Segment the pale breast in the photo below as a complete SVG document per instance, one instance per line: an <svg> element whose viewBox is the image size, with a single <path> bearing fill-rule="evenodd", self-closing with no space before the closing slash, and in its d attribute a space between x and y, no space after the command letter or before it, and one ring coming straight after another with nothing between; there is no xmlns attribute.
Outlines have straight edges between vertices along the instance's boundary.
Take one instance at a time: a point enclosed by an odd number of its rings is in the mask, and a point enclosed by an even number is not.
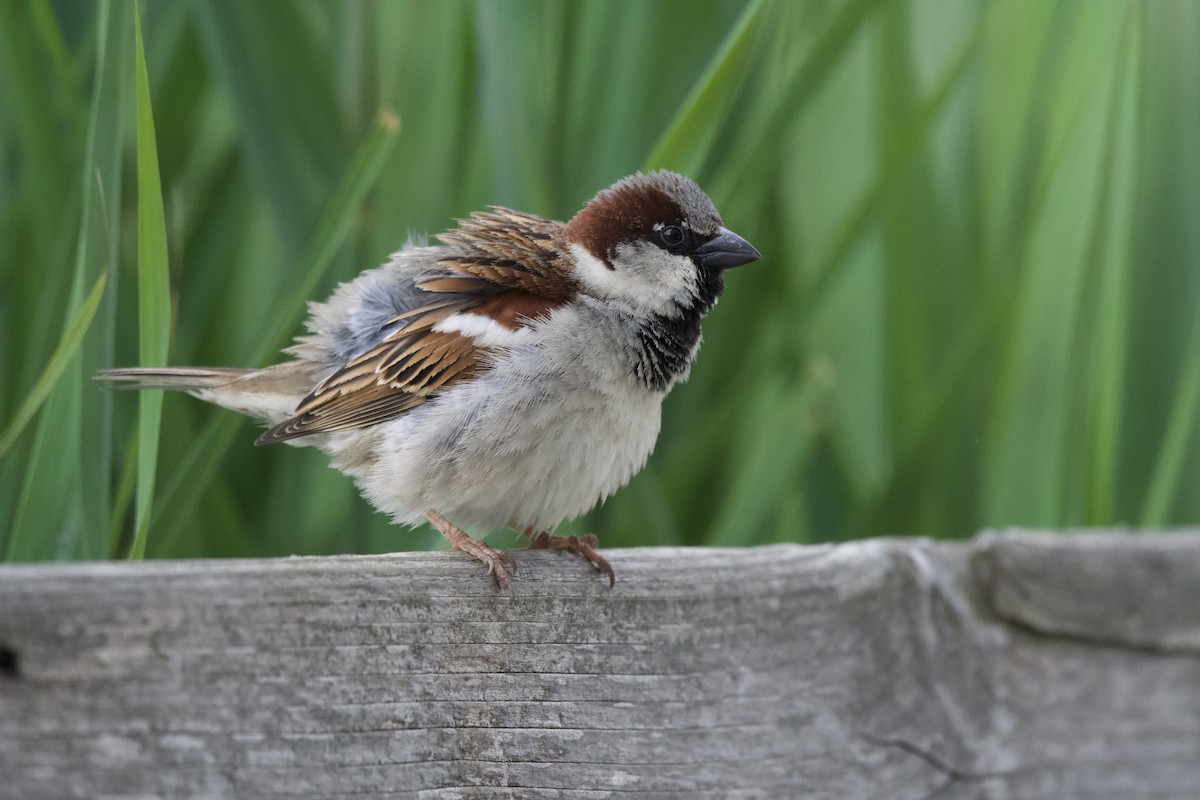
<svg viewBox="0 0 1200 800"><path fill-rule="evenodd" d="M646 388L631 372L618 340L627 334L596 310L571 306L560 309L527 336L496 354L493 366L399 418L375 427L377 460L368 469L350 470L373 503L401 523L416 524L428 508L435 508L457 524L482 532L509 524L547 529L586 511L626 483L645 463L658 436L663 393Z"/></svg>

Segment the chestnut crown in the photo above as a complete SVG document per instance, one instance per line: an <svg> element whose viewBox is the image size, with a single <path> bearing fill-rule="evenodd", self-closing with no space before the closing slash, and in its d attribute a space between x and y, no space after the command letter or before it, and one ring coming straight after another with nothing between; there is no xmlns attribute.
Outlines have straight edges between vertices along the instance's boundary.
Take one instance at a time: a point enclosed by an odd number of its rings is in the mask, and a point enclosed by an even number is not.
<svg viewBox="0 0 1200 800"><path fill-rule="evenodd" d="M705 245L730 233L723 228L722 218L705 192L691 179L670 171L634 174L601 191L567 224L565 235L568 241L582 245L593 256L611 268L618 246L636 242L652 243L674 255L693 256L698 253L703 257ZM738 237L734 237L744 246L737 248L744 264L759 257L757 251ZM711 263L720 268L736 265L731 263ZM733 241L726 238L721 247L729 245ZM733 259L727 258L714 260L727 262Z"/></svg>

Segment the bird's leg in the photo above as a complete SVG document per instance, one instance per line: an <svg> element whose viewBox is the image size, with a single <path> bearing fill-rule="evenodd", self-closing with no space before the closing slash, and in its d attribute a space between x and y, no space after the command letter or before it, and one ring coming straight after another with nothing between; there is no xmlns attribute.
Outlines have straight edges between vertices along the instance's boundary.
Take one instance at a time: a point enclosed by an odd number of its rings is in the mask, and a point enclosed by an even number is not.
<svg viewBox="0 0 1200 800"><path fill-rule="evenodd" d="M435 509L429 509L425 516L433 526L449 543L452 549L459 550L472 556L487 566L489 574L493 574L500 589L512 595L510 574L517 571L516 562L507 554L473 538L465 532L450 522Z"/></svg>
<svg viewBox="0 0 1200 800"><path fill-rule="evenodd" d="M522 535L531 539L529 549L546 549L558 551L567 551L588 561L597 571L608 577L611 589L615 583L615 574L610 564L597 550L598 540L594 534L588 534L581 537L573 535L565 536L552 534L547 531L537 531L532 525L520 530Z"/></svg>

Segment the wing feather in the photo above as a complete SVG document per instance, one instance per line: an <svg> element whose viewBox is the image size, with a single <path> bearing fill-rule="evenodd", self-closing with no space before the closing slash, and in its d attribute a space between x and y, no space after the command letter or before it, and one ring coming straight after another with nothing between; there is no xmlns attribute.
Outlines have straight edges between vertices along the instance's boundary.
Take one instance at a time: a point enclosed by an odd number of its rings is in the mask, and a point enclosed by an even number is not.
<svg viewBox="0 0 1200 800"><path fill-rule="evenodd" d="M456 382L471 379L492 349L478 346L470 335L433 328L455 314L480 313L513 330L544 316L575 295L577 287L566 266L560 240L563 224L499 207L461 220L456 230L440 235L442 253L433 269L414 284L429 295L429 303L401 311L386 322L381 331L398 325L371 347L352 358L317 385L299 404L291 418L267 430L256 444L279 442L310 434L358 428L383 422L405 413Z"/></svg>

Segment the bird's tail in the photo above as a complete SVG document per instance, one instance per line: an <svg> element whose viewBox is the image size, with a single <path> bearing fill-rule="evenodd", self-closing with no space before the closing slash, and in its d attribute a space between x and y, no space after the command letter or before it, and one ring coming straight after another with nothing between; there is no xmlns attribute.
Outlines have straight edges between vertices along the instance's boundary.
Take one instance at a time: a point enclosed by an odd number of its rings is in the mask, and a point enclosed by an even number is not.
<svg viewBox="0 0 1200 800"><path fill-rule="evenodd" d="M250 374L256 370L232 368L183 367L134 367L103 370L94 375L96 380L118 382L122 383L114 388L125 389L156 389L177 390L193 392L199 390L217 388L233 382Z"/></svg>
<svg viewBox="0 0 1200 800"><path fill-rule="evenodd" d="M272 424L277 424L291 417L298 403L311 389L315 382L307 365L294 361L263 369L193 367L141 367L104 370L96 374L96 380L120 383L118 389L163 389L184 391L197 398Z"/></svg>

